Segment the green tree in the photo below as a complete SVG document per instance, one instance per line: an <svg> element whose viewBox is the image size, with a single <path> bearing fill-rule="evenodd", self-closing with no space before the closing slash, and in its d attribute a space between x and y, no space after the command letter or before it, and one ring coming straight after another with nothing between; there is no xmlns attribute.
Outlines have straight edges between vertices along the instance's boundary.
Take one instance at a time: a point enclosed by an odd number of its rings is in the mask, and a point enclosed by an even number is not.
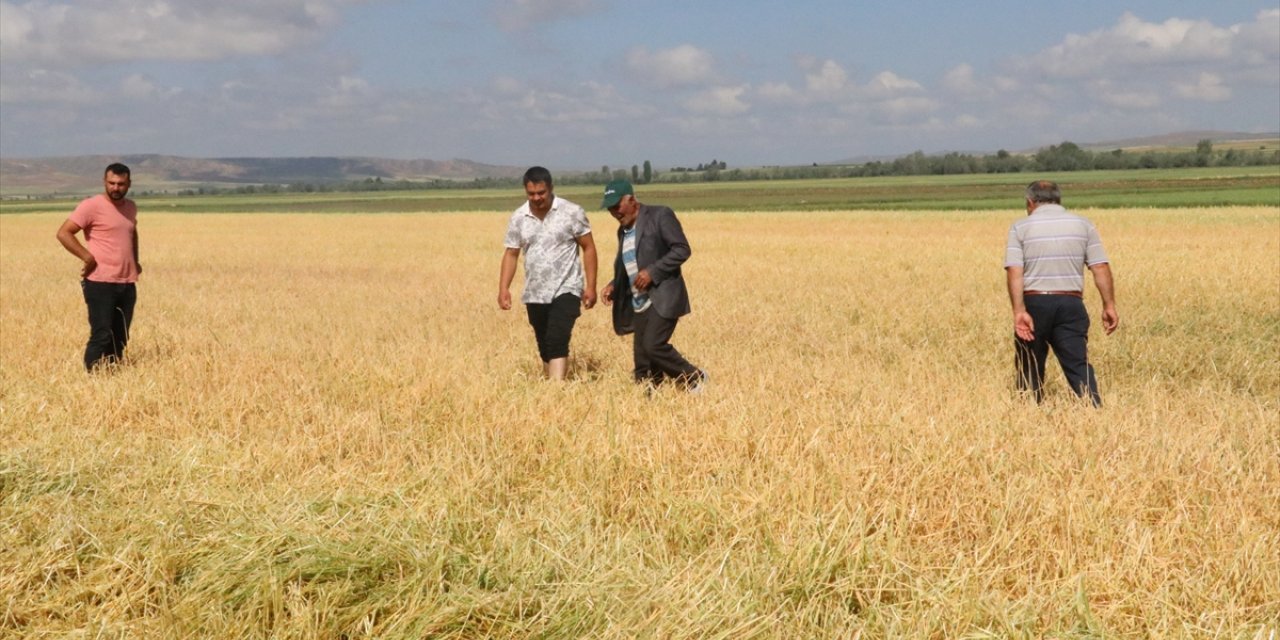
<svg viewBox="0 0 1280 640"><path fill-rule="evenodd" d="M639 183L639 175L640 177L639 168L637 165L632 165L631 170L631 179L632 183Z"/></svg>
<svg viewBox="0 0 1280 640"><path fill-rule="evenodd" d="M1041 170L1052 171L1069 171L1084 170L1092 168L1092 155L1074 143L1065 140L1062 144L1051 146L1036 153L1035 160Z"/></svg>
<svg viewBox="0 0 1280 640"><path fill-rule="evenodd" d="M1211 163L1213 148L1211 139L1202 139L1197 142L1194 161L1196 166L1207 166Z"/></svg>
<svg viewBox="0 0 1280 640"><path fill-rule="evenodd" d="M643 182L646 184L651 183L653 178L653 174L651 162L649 160L645 160L643 164Z"/></svg>

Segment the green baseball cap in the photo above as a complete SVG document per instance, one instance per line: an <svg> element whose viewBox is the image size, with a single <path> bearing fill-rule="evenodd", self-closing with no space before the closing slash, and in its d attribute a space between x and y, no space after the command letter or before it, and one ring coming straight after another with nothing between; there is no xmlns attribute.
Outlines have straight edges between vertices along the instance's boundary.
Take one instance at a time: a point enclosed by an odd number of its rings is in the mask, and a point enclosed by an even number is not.
<svg viewBox="0 0 1280 640"><path fill-rule="evenodd" d="M616 205L621 201L623 197L634 193L632 184L627 179L617 179L609 182L605 187L602 204L602 208L607 209Z"/></svg>

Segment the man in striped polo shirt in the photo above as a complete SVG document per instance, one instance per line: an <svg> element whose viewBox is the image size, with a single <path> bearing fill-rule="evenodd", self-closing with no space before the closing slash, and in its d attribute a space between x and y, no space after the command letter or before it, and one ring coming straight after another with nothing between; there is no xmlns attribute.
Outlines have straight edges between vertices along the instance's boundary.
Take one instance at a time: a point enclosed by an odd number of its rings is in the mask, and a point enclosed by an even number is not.
<svg viewBox="0 0 1280 640"><path fill-rule="evenodd" d="M1019 390L1031 390L1037 402L1041 401L1046 358L1051 347L1063 370L1072 391L1082 398L1087 393L1094 406L1102 405L1095 372L1087 357L1087 337L1090 321L1083 302L1084 268L1090 269L1103 302L1102 323L1106 334L1111 334L1119 323L1109 262L1096 229L1090 221L1063 208L1058 184L1041 179L1030 184L1025 193L1027 217L1014 223L1010 228L1005 257L1008 290L1013 312Z"/></svg>

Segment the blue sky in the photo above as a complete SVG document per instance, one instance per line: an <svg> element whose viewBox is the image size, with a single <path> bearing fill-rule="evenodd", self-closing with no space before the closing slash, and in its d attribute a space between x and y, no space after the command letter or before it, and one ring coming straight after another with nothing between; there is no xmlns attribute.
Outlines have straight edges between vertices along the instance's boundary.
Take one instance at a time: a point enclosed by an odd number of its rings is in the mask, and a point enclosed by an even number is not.
<svg viewBox="0 0 1280 640"><path fill-rule="evenodd" d="M629 166L650 159L658 168L722 160L733 166L825 162L860 156L1031 148L1065 141L1094 142L1188 130L1280 131L1280 2L1187 0L1056 3L1029 1L948 2L745 1L483 0L453 2L386 0L0 0L0 154L5 157L145 153L207 157L352 155L438 159L462 158L496 164L574 169Z"/></svg>

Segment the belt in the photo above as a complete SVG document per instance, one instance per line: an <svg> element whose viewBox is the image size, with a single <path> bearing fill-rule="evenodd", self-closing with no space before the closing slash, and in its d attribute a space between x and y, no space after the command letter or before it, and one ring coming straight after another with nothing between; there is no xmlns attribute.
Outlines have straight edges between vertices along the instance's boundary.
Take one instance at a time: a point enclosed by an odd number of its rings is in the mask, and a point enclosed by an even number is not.
<svg viewBox="0 0 1280 640"><path fill-rule="evenodd" d="M1052 295L1070 296L1077 298L1083 298L1082 292L1078 291L1069 291L1065 290L1061 291L1031 290L1025 290L1022 295L1027 296Z"/></svg>

